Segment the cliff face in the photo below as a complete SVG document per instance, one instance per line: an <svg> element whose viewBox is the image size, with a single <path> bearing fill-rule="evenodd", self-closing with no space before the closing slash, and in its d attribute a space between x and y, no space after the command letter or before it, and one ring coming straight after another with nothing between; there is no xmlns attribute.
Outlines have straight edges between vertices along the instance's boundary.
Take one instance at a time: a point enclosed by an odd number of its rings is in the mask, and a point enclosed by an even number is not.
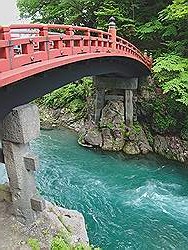
<svg viewBox="0 0 188 250"><path fill-rule="evenodd" d="M159 154L164 156L169 159L177 160L184 163L188 164L188 107L176 101L177 96L172 96L163 94L161 89L157 86L150 77L146 83L140 88L138 92L137 107L137 114L139 122L141 123L146 133L149 142L151 146L153 151Z"/></svg>
<svg viewBox="0 0 188 250"><path fill-rule="evenodd" d="M51 109L41 108L41 116L42 126L53 127L58 127L65 126L79 132L79 139L78 141L81 145L89 147L98 147L103 150L114 151L122 151L126 154L134 155L135 154L145 154L149 152L155 152L168 158L169 159L177 160L188 164L188 108L177 102L168 95L163 95L161 89L156 86L151 78L147 78L149 79L140 87L135 95L134 101L135 117L133 126L130 128L125 126L124 117L124 106L122 101L108 101L102 111L101 117L98 126L93 122L92 118L94 115L94 98L88 99L85 117L77 120L75 114L66 111L66 109L61 109L55 110Z"/></svg>

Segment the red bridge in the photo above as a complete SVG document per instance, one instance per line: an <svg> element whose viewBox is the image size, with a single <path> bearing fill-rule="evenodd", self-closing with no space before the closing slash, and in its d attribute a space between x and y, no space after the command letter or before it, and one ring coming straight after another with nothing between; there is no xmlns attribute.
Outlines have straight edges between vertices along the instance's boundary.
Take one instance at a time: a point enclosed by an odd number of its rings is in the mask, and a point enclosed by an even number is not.
<svg viewBox="0 0 188 250"><path fill-rule="evenodd" d="M108 32L90 28L64 25L59 25L51 24L47 25L39 24L26 24L12 25L8 27L4 27L0 26L0 114L0 120L14 107L28 102L68 83L79 79L85 76L90 76L106 74L110 74L126 78L136 77L138 78L145 75L149 75L152 62L151 58L146 55L141 53L137 48L126 40L116 35L115 21L111 19Z"/></svg>
<svg viewBox="0 0 188 250"><path fill-rule="evenodd" d="M152 61L145 53L144 55L132 44L116 35L116 31L114 19L111 19L108 32L88 28L62 25L46 25L38 24L12 25L9 27L0 27L0 143L0 162L5 163L12 200L11 204L12 212L21 223L31 225L45 208L45 201L38 195L34 178L34 172L38 166L38 157L30 151L29 142L40 135L40 121L38 111L36 105L20 105L25 104L68 83L75 81L85 76L95 76L94 80L96 88L95 115L95 123L99 121L102 109L106 100L105 98L106 90L119 91L123 93L124 103L124 114L126 125L131 128L133 121L133 92L138 88L138 79L143 76L149 75Z"/></svg>

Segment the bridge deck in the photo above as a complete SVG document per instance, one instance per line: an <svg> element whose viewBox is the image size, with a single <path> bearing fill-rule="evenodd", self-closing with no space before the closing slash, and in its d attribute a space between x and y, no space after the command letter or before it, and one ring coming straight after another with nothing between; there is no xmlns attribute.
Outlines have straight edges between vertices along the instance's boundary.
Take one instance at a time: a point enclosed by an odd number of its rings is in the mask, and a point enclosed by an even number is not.
<svg viewBox="0 0 188 250"><path fill-rule="evenodd" d="M150 69L152 61L147 55L143 55L135 46L123 38L116 36L116 31L115 27L110 27L108 32L89 28L65 25L20 24L18 25L12 25L8 27L4 27L0 26L0 87L4 86L38 73L67 64L88 59L104 57L115 56L131 58L140 62L147 68Z"/></svg>

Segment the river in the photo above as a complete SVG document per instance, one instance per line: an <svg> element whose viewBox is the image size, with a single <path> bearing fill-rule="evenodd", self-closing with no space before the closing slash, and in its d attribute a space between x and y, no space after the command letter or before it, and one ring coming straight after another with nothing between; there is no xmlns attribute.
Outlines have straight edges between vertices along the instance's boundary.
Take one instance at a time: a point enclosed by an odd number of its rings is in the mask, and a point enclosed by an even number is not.
<svg viewBox="0 0 188 250"><path fill-rule="evenodd" d="M138 250L173 249L184 250L188 249L188 170L180 164L176 162L168 161L153 154L145 156L127 157L120 153L112 153L83 148L76 143L77 138L75 134L67 129L59 130L42 131L40 138L32 143L32 149L40 155L40 167L36 174L36 178L39 191L46 199L70 209L75 209L83 213L87 224L87 228L90 240L93 245L99 246L104 250L117 250L133 249ZM6 178L1 169L0 181Z"/></svg>

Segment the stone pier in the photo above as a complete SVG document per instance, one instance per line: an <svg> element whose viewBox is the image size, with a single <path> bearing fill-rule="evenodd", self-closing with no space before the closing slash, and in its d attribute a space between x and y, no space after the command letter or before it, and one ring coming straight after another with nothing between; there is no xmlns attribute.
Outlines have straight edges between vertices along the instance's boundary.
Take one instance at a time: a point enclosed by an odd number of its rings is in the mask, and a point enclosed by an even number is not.
<svg viewBox="0 0 188 250"><path fill-rule="evenodd" d="M133 91L130 89L126 89L124 95L124 102L125 122L126 125L129 126L133 125Z"/></svg>
<svg viewBox="0 0 188 250"><path fill-rule="evenodd" d="M133 91L137 89L138 87L138 78L125 78L106 76L96 76L92 79L94 79L94 84L96 89L95 114L95 122L98 123L100 119L102 110L105 104L105 101L110 100L119 100L124 101L124 102L125 124L128 126L132 126L133 122Z"/></svg>
<svg viewBox="0 0 188 250"><path fill-rule="evenodd" d="M102 110L105 104L105 89L102 89L96 88L96 93L95 108L95 122L97 122L98 123L100 119Z"/></svg>
<svg viewBox="0 0 188 250"><path fill-rule="evenodd" d="M41 198L37 192L34 175L34 172L37 168L39 164L38 161L38 157L31 152L29 144L31 140L36 139L40 134L40 123L38 109L35 104L28 104L13 109L4 119L2 123L2 149L0 153L0 161L4 162L8 176L9 180L9 184L12 197L12 205L13 213L17 218L21 222L27 224L34 222L38 216L45 206L44 200Z"/></svg>

